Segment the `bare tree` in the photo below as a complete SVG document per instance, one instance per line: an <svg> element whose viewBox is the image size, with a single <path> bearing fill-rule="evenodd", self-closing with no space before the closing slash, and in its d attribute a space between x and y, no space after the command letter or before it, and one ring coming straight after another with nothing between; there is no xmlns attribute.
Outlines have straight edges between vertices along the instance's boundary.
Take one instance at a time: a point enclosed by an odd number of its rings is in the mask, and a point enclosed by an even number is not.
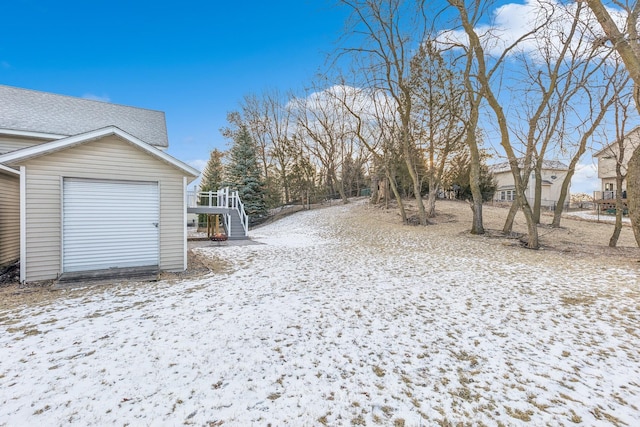
<svg viewBox="0 0 640 427"><path fill-rule="evenodd" d="M237 114L237 120L242 121L246 126L256 146L258 158L261 166L264 181L269 181L269 170L268 147L269 143L266 130L267 126L266 117L264 110L264 105L261 98L253 94L243 96L243 100L240 104L240 110Z"/></svg>
<svg viewBox="0 0 640 427"><path fill-rule="evenodd" d="M568 189L572 178L579 160L586 150L587 143L592 137L613 104L618 97L618 91L620 87L624 87L628 79L628 75L621 73L620 63L611 68L607 67L602 68L603 71L609 70L604 79L605 84L596 91L589 93L589 106L592 113L579 129L579 136L577 144L577 148L570 160L568 171L563 181L558 201L558 207L555 211L551 227L560 227L562 208L568 197Z"/></svg>
<svg viewBox="0 0 640 427"><path fill-rule="evenodd" d="M330 96L324 91L319 90L309 94L303 98L298 98L294 100L298 134L305 143L308 150L319 163L322 169L325 183L331 194L339 193L344 203L348 202L343 180L339 179L339 172L342 167L345 156L349 155L348 150L348 143L351 136L348 122L342 110L334 97Z"/></svg>
<svg viewBox="0 0 640 427"><path fill-rule="evenodd" d="M462 76L464 89L463 98L463 105L465 105L468 111L468 116L463 120L464 126L464 142L469 150L469 184L471 192L471 208L473 213L471 230L471 234L484 234L485 232L483 221L483 207L484 199L481 184L482 153L480 148L481 142L479 138L479 130L480 110L484 96L483 88L475 77L475 50L464 44L457 44L456 47L462 49L464 53L461 60L464 63Z"/></svg>
<svg viewBox="0 0 640 427"><path fill-rule="evenodd" d="M518 121L527 124L521 128L517 126L511 127L514 134L522 143L523 151L531 153L531 161L521 163L521 175L524 187L529 187L529 178L533 172L534 193L532 210L534 223L539 223L542 200L542 173L548 150L555 150L557 156L568 126L570 105L580 88L585 85L585 80L575 77L584 73L584 69L591 69L590 60L584 60L585 49L583 45L581 26L582 5L565 7L554 2L539 2L538 7L543 14L543 22L547 23L540 28L534 40L529 41L536 49L529 48L517 55L524 75L524 79L517 79L514 91L523 95L514 98L521 101L515 109L523 115ZM510 233L519 204L514 202L505 222L503 233Z"/></svg>
<svg viewBox="0 0 640 427"><path fill-rule="evenodd" d="M476 25L482 14L483 1L479 0L473 0L468 7L462 0L447 0L456 9L463 29L468 39L468 49L473 52L473 58L476 68L474 77L480 85L482 95L495 115L500 133L500 143L508 159L514 180L517 204L521 207L527 223L528 237L527 247L536 250L539 246L537 227L530 204L525 196L526 183L522 179L518 157L511 142L511 136L507 116L492 84L492 79L498 75L504 60L515 47L521 42L528 39L547 23L545 19L503 49L497 58L492 58L486 51L481 37L477 31ZM523 164L529 164L533 153L533 147L527 146ZM486 32L483 37L492 38Z"/></svg>
<svg viewBox="0 0 640 427"><path fill-rule="evenodd" d="M393 104L384 91L377 91L369 89L361 89L342 85L330 92L350 118L352 132L359 144L372 156L377 167L383 171L384 177L384 183L389 185L397 203L403 223L408 223L406 211L396 183L396 173L393 161L393 142L397 128L395 114L393 110Z"/></svg>
<svg viewBox="0 0 640 427"><path fill-rule="evenodd" d="M295 151L292 139L293 129L293 119L288 97L284 97L279 91L272 91L263 95L263 110L265 117L265 123L264 130L269 142L267 153L270 162L270 167L274 169L283 197L285 203L291 202L291 192L289 178L289 172Z"/></svg>
<svg viewBox="0 0 640 427"><path fill-rule="evenodd" d="M529 186L529 177L533 175L533 218L536 224L540 222L543 177L542 170L546 163L548 152L570 159L568 169L561 184L561 195L555 207L553 227L559 226L570 182L580 158L585 152L587 143L605 115L610 104L612 94L610 85L599 82L608 80L608 76L603 74L608 69L608 51L592 43L588 10L581 4L560 5L554 2L545 2L538 5L544 11L546 25L540 28L531 44L536 47L532 52L530 48L520 56L525 78L517 81L518 86L523 87L520 105L514 109L525 113L520 121L527 124L521 129L512 126L512 130L522 142L523 151L532 153L530 161L523 162L521 169L522 180L525 187ZM518 204L513 204L502 231L510 233Z"/></svg>
<svg viewBox="0 0 640 427"><path fill-rule="evenodd" d="M616 98L614 106L615 116L615 138L614 142L606 146L603 151L615 162L616 188L615 194L616 208L616 218L613 232L608 243L610 247L616 247L622 228L622 218L625 207L623 197L623 184L626 178L627 172L626 167L627 153L632 151L633 147L629 138L627 138L627 125L630 118L630 111L632 99L631 93L627 92L626 96L622 94Z"/></svg>
<svg viewBox="0 0 640 427"><path fill-rule="evenodd" d="M288 169L290 165L292 156L291 127L291 113L288 108L288 100L279 92L274 90L260 95L253 94L245 95L240 105L241 109L235 116L246 124L247 128L256 144L256 148L262 171L263 178L267 186L270 198L276 203L283 199L286 204L290 201L290 192L288 178Z"/></svg>
<svg viewBox="0 0 640 427"><path fill-rule="evenodd" d="M417 145L413 125L413 100L410 73L410 68L413 51L425 38L425 18L413 3L400 0L338 0L340 4L349 8L352 13L349 28L346 35L357 39L354 47L344 47L341 53L351 54L354 60L354 65L363 77L362 86L377 90L384 90L394 102L399 126L397 134L400 144L401 152L413 185L413 192L418 208L419 223L424 226L428 223L427 216L421 193L421 177L418 172L424 160L415 154Z"/></svg>

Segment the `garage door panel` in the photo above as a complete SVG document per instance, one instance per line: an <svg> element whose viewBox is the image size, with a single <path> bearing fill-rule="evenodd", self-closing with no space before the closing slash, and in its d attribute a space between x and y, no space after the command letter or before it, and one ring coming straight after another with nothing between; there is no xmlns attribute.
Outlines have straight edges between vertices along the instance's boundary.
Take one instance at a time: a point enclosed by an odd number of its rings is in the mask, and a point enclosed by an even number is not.
<svg viewBox="0 0 640 427"><path fill-rule="evenodd" d="M63 223L63 271L67 272L158 265L159 253L159 200L157 183L153 182L108 181L65 178L63 197L64 210Z"/></svg>

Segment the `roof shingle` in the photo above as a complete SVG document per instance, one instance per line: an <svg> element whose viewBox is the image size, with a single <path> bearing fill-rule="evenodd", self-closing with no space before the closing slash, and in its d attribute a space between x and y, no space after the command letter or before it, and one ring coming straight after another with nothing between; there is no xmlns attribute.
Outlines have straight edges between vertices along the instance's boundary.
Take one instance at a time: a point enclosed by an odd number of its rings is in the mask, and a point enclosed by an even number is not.
<svg viewBox="0 0 640 427"><path fill-rule="evenodd" d="M568 170L568 166L561 161L553 160L543 160L543 164L542 169L564 171ZM497 173L510 172L511 168L509 162L504 162L495 164L489 166L489 170L493 173ZM524 158L518 158L518 164L521 169L524 164Z"/></svg>
<svg viewBox="0 0 640 427"><path fill-rule="evenodd" d="M145 109L67 96L0 85L0 129L44 133L70 136L109 126L115 126L151 145L159 147L168 147L168 139L164 112Z"/></svg>

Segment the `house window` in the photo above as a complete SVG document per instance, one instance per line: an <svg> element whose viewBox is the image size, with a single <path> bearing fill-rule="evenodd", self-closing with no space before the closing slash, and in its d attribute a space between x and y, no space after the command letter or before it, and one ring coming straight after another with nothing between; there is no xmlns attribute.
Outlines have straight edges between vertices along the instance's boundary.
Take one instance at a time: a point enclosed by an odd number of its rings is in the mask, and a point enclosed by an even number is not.
<svg viewBox="0 0 640 427"><path fill-rule="evenodd" d="M501 191L500 194L500 200L503 201L511 201L515 200L515 190L508 190L504 191Z"/></svg>

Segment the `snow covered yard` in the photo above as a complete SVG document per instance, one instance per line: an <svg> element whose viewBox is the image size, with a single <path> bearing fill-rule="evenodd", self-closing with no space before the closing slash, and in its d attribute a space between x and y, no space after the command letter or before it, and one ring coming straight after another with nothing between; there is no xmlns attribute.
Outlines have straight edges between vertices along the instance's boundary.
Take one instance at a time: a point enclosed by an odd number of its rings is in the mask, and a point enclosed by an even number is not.
<svg viewBox="0 0 640 427"><path fill-rule="evenodd" d="M460 231L467 227L451 221L424 228L396 225L389 214L354 204L298 213L252 232L252 237L262 245L200 248L199 252L227 265L225 272L194 280L148 284L129 284L61 292L39 303L0 310L0 425L206 425L210 426L405 425L640 425L640 283L637 263L548 251L528 251L491 238L470 236Z"/></svg>

